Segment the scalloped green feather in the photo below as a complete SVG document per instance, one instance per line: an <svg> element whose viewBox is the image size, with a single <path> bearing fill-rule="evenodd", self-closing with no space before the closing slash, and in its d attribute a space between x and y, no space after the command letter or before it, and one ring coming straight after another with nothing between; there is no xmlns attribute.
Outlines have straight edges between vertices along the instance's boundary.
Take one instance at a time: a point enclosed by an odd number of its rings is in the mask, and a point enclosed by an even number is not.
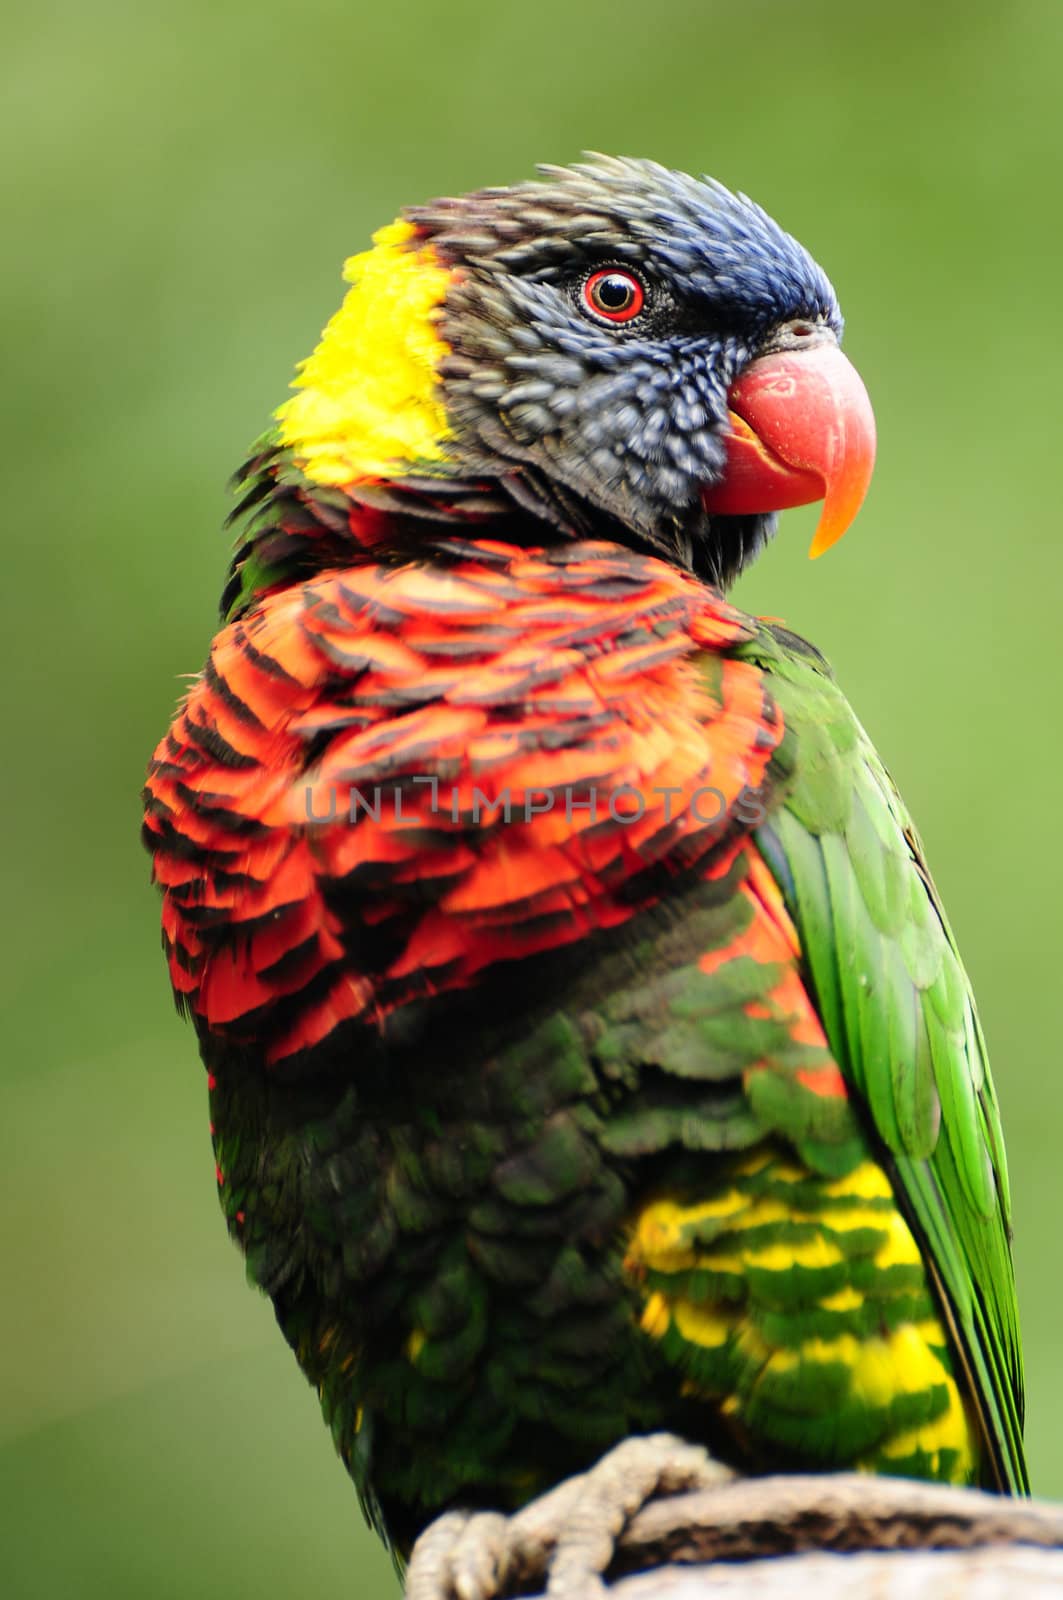
<svg viewBox="0 0 1063 1600"><path fill-rule="evenodd" d="M756 837L798 927L810 982L835 1060L864 1099L902 1202L925 1248L932 1280L958 1344L989 1450L989 1481L1017 1493L1029 1488L1022 1446L1023 1382L1010 1241L1009 1187L997 1106L971 991L909 817L875 751L821 661L790 635L766 627L746 651L769 675L789 733L783 752L793 764L784 801Z"/></svg>

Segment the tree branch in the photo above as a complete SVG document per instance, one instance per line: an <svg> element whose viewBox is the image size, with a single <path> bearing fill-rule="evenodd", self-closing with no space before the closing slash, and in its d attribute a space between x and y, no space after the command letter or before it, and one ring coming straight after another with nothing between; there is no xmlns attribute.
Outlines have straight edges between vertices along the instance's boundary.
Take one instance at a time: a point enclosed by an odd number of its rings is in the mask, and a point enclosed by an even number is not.
<svg viewBox="0 0 1063 1600"><path fill-rule="evenodd" d="M569 1480L513 1517L443 1518L423 1535L423 1553L411 1569L409 1600L466 1595L472 1600L510 1600L519 1595L544 1600L582 1600L605 1594L612 1600L777 1600L1010 1600L1063 1599L1063 1507L908 1480L841 1474L734 1479L648 1501L622 1528L601 1582L588 1565L577 1583L558 1582L562 1569L573 1574L580 1566L560 1555L588 1532L578 1516L592 1478ZM610 1468L612 1489L632 1467L636 1483L641 1463L629 1452L627 1459L617 1453ZM433 1553L460 1548L456 1567ZM450 1575L440 1588L434 1584L446 1566Z"/></svg>

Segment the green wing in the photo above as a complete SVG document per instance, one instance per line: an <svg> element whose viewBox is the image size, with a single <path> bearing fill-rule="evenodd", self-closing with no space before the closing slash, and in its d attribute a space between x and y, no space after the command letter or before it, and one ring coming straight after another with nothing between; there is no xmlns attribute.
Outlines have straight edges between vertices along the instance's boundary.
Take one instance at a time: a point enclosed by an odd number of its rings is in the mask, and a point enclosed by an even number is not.
<svg viewBox="0 0 1063 1600"><path fill-rule="evenodd" d="M809 976L832 1051L846 1078L859 1090L895 1178L897 1194L923 1246L964 1366L989 1449L988 1482L1013 1493L1029 1490L1022 1443L1023 1377L1010 1242L1010 1205L1005 1155L995 1095L971 990L911 822L890 778L821 658L801 640L781 629L766 627L746 652L769 676L788 731L780 753L786 796L755 835L797 925Z"/></svg>

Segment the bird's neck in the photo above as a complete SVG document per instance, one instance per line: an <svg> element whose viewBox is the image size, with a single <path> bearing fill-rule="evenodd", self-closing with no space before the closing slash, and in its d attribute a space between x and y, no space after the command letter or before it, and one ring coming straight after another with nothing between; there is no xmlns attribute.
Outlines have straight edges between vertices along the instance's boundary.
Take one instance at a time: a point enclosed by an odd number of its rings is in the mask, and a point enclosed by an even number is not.
<svg viewBox="0 0 1063 1600"><path fill-rule="evenodd" d="M312 354L300 366L292 395L276 412L275 423L237 478L243 497L234 515L241 527L222 602L223 618L239 616L267 592L364 559L426 557L441 540L482 535L526 546L589 538L630 545L721 583L743 564L743 546L707 560L697 541L670 529L651 543L525 462L508 461L501 476L484 475L482 459L469 472L447 418L438 369L449 348L438 332L439 312L453 274L409 222L397 221L375 233L372 248L346 261L343 275L351 286Z"/></svg>

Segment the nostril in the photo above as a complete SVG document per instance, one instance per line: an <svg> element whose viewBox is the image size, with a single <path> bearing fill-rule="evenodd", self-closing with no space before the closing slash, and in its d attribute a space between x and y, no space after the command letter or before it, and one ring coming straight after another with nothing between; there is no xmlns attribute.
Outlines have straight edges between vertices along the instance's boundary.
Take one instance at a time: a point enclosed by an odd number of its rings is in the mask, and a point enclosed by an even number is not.
<svg viewBox="0 0 1063 1600"><path fill-rule="evenodd" d="M791 325L791 332L794 337L799 338L807 338L812 336L815 330L812 324L805 322L798 322Z"/></svg>

